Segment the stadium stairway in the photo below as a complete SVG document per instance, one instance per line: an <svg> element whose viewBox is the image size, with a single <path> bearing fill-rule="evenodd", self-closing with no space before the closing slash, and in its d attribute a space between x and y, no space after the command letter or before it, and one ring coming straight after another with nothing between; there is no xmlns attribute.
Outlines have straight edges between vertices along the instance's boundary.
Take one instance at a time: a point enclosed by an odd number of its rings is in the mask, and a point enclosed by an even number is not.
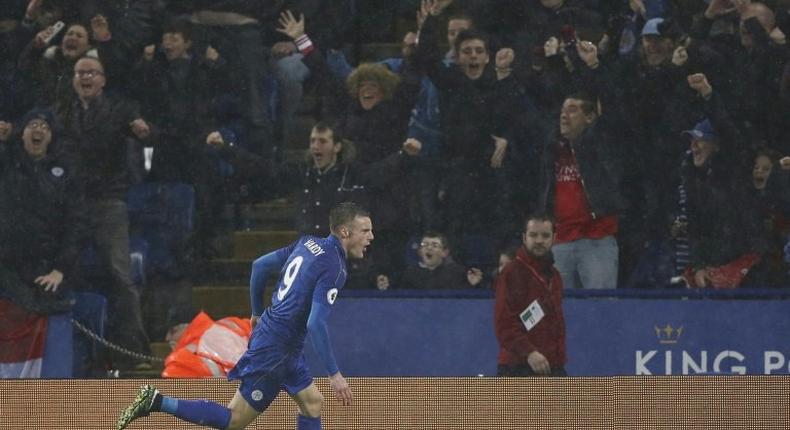
<svg viewBox="0 0 790 430"><path fill-rule="evenodd" d="M286 199L258 204L251 207L251 215L259 229L255 230L235 231L231 233L231 245L226 254L221 255L199 268L192 291L192 300L195 311L204 311L215 320L230 316L248 317L250 312L248 283L251 265L254 259L270 251L287 245L297 238L296 231L286 229L292 224L293 207ZM120 376L126 378L158 378L163 370L163 363L153 363L152 369L127 372ZM164 359L172 352L169 343L160 339L150 344L152 355ZM269 288L265 295L266 303L270 300Z"/></svg>
<svg viewBox="0 0 790 430"><path fill-rule="evenodd" d="M286 198L273 201L252 205L243 209L251 227L249 230L239 230L231 232L224 249L220 250L220 255L197 268L192 290L192 303L195 311L203 310L212 318L216 320L229 316L237 316L246 317L250 314L248 285L251 266L254 259L270 251L286 245L296 239L297 235L293 228L293 205ZM304 112L295 117L292 127L287 134L287 143L283 150L283 157L290 162L303 158L309 139L310 129L315 121ZM159 378L163 369L163 362L153 363L152 369L129 371L119 376L126 378ZM170 345L161 338L150 344L151 355L164 359L172 352ZM270 299L268 292L265 296L267 303ZM234 208L228 207L228 211L232 212Z"/></svg>
<svg viewBox="0 0 790 430"><path fill-rule="evenodd" d="M215 320L230 316L240 316L245 317L249 315L249 290L248 286L251 264L254 259L270 251L286 245L296 239L297 235L293 228L294 205L285 199L250 206L247 216L252 222L252 229L232 232L226 252L198 268L192 292L193 305L196 311L203 310ZM286 143L282 149L283 158L290 161L298 160L303 157L309 142L310 131L314 121L312 114L316 110L317 100L313 94L306 94L301 105L288 130L284 132ZM362 61L373 61L400 55L400 43L371 43L360 46L358 54ZM127 373L124 377L158 378L163 368L161 363L155 363L152 369ZM162 340L150 343L153 356L164 358L171 352L170 345ZM271 299L267 288L266 301Z"/></svg>

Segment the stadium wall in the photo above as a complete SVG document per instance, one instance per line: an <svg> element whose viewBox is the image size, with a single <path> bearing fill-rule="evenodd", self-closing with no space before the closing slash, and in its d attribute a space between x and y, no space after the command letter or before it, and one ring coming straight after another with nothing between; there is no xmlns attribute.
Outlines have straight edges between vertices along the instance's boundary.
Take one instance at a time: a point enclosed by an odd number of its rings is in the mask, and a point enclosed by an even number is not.
<svg viewBox="0 0 790 430"><path fill-rule="evenodd" d="M355 396L354 404L346 407L335 404L326 379L318 379L317 385L327 399L322 421L325 429L435 429L439 430L462 429L652 429L786 429L790 419L790 376L693 376L668 377L552 378L517 379L505 378L353 378L349 381ZM186 398L206 398L223 403L229 402L236 386L219 379L146 381L128 380L0 380L0 429L77 429L84 430L113 428L118 412L132 400L138 386L143 383L153 383L166 394ZM265 413L249 429L290 430L295 428L296 405L281 394ZM131 429L191 429L195 427L163 414L154 414L132 424Z"/></svg>
<svg viewBox="0 0 790 430"><path fill-rule="evenodd" d="M567 328L568 363L566 369L573 376L720 374L790 374L790 301L786 297L760 296L752 292L705 294L688 293L683 297L670 297L671 293L654 292L634 294L618 291L590 293L570 292L563 302ZM418 298L402 293L403 297L388 297L353 293L338 300L330 317L330 332L337 360L345 374L352 376L401 377L447 377L495 375L498 348L493 329L493 298L480 292L463 297L453 297L446 293L426 298ZM308 341L307 357L315 376L325 376L325 372Z"/></svg>

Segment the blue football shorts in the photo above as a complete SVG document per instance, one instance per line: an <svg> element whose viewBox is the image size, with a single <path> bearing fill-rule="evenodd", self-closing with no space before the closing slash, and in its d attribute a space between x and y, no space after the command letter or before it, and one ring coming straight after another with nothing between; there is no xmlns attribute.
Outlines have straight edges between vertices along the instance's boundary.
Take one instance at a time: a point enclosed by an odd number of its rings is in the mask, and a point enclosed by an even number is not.
<svg viewBox="0 0 790 430"><path fill-rule="evenodd" d="M288 353L267 348L257 351L253 354L245 353L228 375L229 380L241 379L239 391L248 403L259 412L263 412L277 396L281 390L285 390L289 395L294 395L306 388L313 382L302 351Z"/></svg>

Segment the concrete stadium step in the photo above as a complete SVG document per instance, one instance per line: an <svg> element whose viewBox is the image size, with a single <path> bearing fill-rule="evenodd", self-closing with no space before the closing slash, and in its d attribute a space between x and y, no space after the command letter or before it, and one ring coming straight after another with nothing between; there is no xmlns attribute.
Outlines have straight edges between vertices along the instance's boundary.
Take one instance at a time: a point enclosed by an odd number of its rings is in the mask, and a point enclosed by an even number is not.
<svg viewBox="0 0 790 430"><path fill-rule="evenodd" d="M297 232L290 230L253 230L251 231L238 231L233 233L233 259L245 259L251 261L271 251L288 245L298 238Z"/></svg>
<svg viewBox="0 0 790 430"><path fill-rule="evenodd" d="M169 355L172 350L168 342L150 342L151 354L152 356L157 357L164 359ZM155 367L158 366L160 371L163 367L162 363L154 363Z"/></svg>
<svg viewBox="0 0 790 430"><path fill-rule="evenodd" d="M248 283L249 279L252 260L248 259L222 258L216 258L197 268L197 279L199 283L204 284L237 285L243 285Z"/></svg>
<svg viewBox="0 0 790 430"><path fill-rule="evenodd" d="M293 218L295 211L294 204L287 199L278 199L272 201L254 204L248 208L249 217L254 221L254 230L289 230L293 228L294 224Z"/></svg>
<svg viewBox="0 0 790 430"><path fill-rule="evenodd" d="M250 313L249 287L242 283L224 286L214 285L197 286L193 288L193 305L196 310L203 310L213 319L217 320L229 316L248 317Z"/></svg>
<svg viewBox="0 0 790 430"><path fill-rule="evenodd" d="M151 379L160 378L164 367L164 362L151 362L151 369L121 371L119 374L119 378L130 379ZM163 360L170 354L171 350L170 346L168 342L152 342L149 344L151 351L151 356L162 358Z"/></svg>
<svg viewBox="0 0 790 430"><path fill-rule="evenodd" d="M250 308L249 289L248 285L210 285L198 286L193 288L193 304L195 309L204 311L213 319L217 320L229 316L248 317L250 313ZM263 302L264 306L268 306L271 302L271 296L274 286L274 280L270 278L269 283L265 289Z"/></svg>

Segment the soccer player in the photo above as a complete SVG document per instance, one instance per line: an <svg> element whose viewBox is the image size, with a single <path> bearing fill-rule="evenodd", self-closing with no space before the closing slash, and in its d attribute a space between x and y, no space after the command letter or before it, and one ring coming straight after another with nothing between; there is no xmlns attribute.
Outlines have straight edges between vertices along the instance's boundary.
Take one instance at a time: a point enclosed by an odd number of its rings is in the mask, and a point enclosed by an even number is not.
<svg viewBox="0 0 790 430"><path fill-rule="evenodd" d="M247 351L228 375L229 380L238 379L242 382L227 408L206 400L185 400L166 397L150 385L142 386L135 399L121 414L117 422L117 430L123 429L133 420L153 412L164 412L192 423L217 429L244 429L269 406L282 388L298 403L300 411L297 422L297 430L321 430L320 415L323 397L313 382L305 362L303 351L305 336L309 332L314 346L322 360L330 379L330 386L339 402L346 406L352 402L352 391L337 366L329 341L327 326L327 317L339 291L346 281L346 257L361 258L373 239L372 224L369 214L354 203L345 202L330 211L330 235L325 238L304 236L291 245L265 255L254 262L250 281L253 331ZM262 307L264 289L268 274L282 272L270 306L264 311Z"/></svg>

